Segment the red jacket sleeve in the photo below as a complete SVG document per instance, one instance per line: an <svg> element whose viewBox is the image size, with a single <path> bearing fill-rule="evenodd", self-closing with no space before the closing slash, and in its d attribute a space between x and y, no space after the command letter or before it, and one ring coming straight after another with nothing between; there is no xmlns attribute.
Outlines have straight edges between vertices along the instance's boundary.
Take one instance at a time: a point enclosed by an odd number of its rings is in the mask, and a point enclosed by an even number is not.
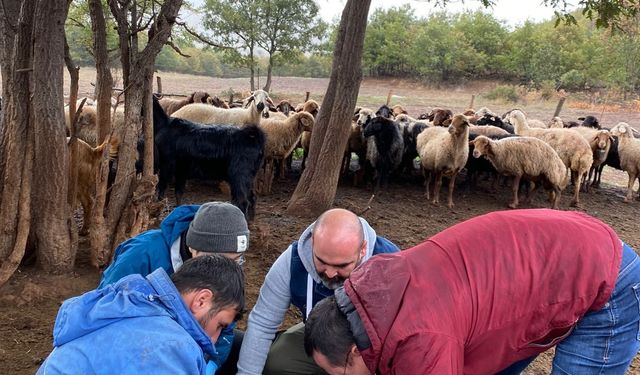
<svg viewBox="0 0 640 375"><path fill-rule="evenodd" d="M462 375L464 364L464 351L462 345L455 339L445 335L428 332L424 333L418 333L408 337L399 342L393 355L388 371L381 371L382 374L404 375L409 374L413 374Z"/></svg>

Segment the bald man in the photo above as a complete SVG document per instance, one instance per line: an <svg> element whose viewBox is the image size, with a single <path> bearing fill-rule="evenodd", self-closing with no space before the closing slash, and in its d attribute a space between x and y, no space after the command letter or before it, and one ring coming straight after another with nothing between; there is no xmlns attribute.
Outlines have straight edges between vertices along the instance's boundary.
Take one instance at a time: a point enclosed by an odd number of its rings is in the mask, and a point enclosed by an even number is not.
<svg viewBox="0 0 640 375"><path fill-rule="evenodd" d="M341 209L333 209L324 213L304 231L298 240L293 242L271 267L261 288L258 299L248 318L248 324L241 350L238 365L238 374L285 374L325 374L304 351L304 323L297 324L282 333L273 341L277 331L283 323L284 317L290 305L297 306L304 321L314 305L325 298L332 295L334 289L339 288L356 267L374 255L400 251L396 245L377 234L364 219L347 210Z"/></svg>

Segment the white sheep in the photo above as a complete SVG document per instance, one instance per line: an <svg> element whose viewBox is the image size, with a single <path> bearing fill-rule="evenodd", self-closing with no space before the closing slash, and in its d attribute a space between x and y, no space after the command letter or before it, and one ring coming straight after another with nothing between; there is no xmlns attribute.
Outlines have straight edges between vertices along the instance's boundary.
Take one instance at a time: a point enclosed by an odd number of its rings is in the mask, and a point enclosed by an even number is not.
<svg viewBox="0 0 640 375"><path fill-rule="evenodd" d="M251 124L259 124L261 119L261 114L268 118L269 112L268 93L262 90L256 90L247 100L248 108L235 108L227 109L215 107L208 104L195 103L187 105L173 113L173 117L189 120L195 123L206 124L214 124L237 125L239 126Z"/></svg>
<svg viewBox="0 0 640 375"><path fill-rule="evenodd" d="M454 116L452 121L448 128L438 127L431 127L426 129L419 134L417 138L417 149L425 175L426 191L427 200L431 198L429 189L430 185L431 175L435 173L435 183L432 203L437 205L439 201L439 192L442 182L442 175L450 177L448 196L448 204L449 208L453 208L453 192L456 176L465 165L467 160L469 149L468 145L469 127L468 119L462 113Z"/></svg>
<svg viewBox="0 0 640 375"><path fill-rule="evenodd" d="M493 140L485 136L479 136L472 142L474 146L473 156L477 158L484 156L489 160L499 173L514 177L512 188L513 194L513 200L508 206L516 209L519 203L518 194L521 179L524 178L534 182L538 181L550 189L550 201L554 209L559 209L560 194L567 184L566 167L555 151L545 142L539 139L531 137L515 137ZM537 183L536 190L541 185Z"/></svg>
<svg viewBox="0 0 640 375"><path fill-rule="evenodd" d="M585 180L590 168L593 163L593 153L589 144L580 134L571 129L547 129L531 128L523 112L519 110L512 110L508 116L510 121L514 126L516 134L523 136L531 136L542 140L548 143L556 152L567 168L571 170L572 175L572 179L575 185L574 195L571 202L571 206L579 206L579 194L582 181Z"/></svg>
<svg viewBox="0 0 640 375"><path fill-rule="evenodd" d="M621 169L627 172L629 176L627 194L624 201L627 202L631 202L633 195L633 186L636 179L640 179L640 139L636 139L633 135L634 130L628 123L621 122L611 129L611 134L618 137L619 141L618 146L618 151L620 158L620 163ZM640 201L640 196L638 198Z"/></svg>

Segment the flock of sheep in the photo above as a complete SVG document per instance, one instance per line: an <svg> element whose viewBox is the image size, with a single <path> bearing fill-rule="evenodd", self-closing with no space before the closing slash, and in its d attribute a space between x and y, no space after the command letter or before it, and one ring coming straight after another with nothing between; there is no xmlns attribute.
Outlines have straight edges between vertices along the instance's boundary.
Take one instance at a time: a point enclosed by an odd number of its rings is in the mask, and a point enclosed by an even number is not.
<svg viewBox="0 0 640 375"><path fill-rule="evenodd" d="M376 111L366 108L356 108L350 130L341 170L342 177L353 175L355 184L372 181L375 191L386 188L391 176L417 173L417 160L425 178L426 196L438 205L443 177L449 177L448 206L453 207L453 196L457 176L464 168L468 182L473 184L481 172L494 175L494 185L503 176L512 177L513 200L508 204L512 209L519 205L518 193L524 185L528 201L534 191L541 186L549 192L549 203L558 209L561 195L571 180L574 186L571 206L580 204L580 192L599 185L603 167L607 165L626 171L629 175L629 185L625 201L632 200L634 181L640 177L640 139L636 139L636 131L626 123L620 123L611 129L602 128L595 117L588 116L580 123L572 121L565 123L557 117L549 124L527 117L524 111L516 109L499 116L485 108L454 115L450 110L437 108L416 118L411 118L402 107L383 105ZM220 179L229 183L232 201L251 219L255 213L256 193L268 194L278 167L282 176L291 164L292 152L300 146L303 150L302 169L305 165L311 134L320 105L312 99L295 107L285 99L276 106L265 91L257 90L241 102L229 103L201 92L196 92L184 99L154 98L154 169L159 175L158 194L162 198L169 183L175 179L176 202L180 205L186 182L190 178ZM79 119L80 157L87 165L79 170L79 197L86 214L91 206L90 194L101 149L96 143L95 107L89 105L84 107ZM111 137L113 159L117 158L118 137ZM114 126L124 126L122 113L115 112ZM358 169L351 172L352 155L357 155ZM141 137L138 150L141 156L144 145Z"/></svg>

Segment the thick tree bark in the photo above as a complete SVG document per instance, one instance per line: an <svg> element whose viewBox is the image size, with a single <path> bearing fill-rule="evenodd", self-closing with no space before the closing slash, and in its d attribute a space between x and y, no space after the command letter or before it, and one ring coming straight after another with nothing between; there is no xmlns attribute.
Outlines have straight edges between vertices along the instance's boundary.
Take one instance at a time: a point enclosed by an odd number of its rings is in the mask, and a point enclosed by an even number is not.
<svg viewBox="0 0 640 375"><path fill-rule="evenodd" d="M89 8L92 25L93 41L93 49L96 66L96 89L97 115L97 126L98 130L97 145L101 144L111 132L111 103L113 80L109 67L108 54L106 35L106 24L101 2L100 0L89 0Z"/></svg>
<svg viewBox="0 0 640 375"><path fill-rule="evenodd" d="M25 251L26 241L30 231L30 190L32 175L30 160L33 155L33 131L30 127L31 102L29 96L32 72L28 69L32 67L31 51L33 19L35 4L29 1L24 1L14 9L2 8L8 12L4 16L11 14L11 18L3 17L2 22L4 26L3 43L5 47L2 51L3 62L3 92L8 93L3 104L3 120L1 149L4 168L0 185L4 186L0 200L0 260L0 285L3 285L16 269ZM19 9L19 19L13 12ZM13 29L9 22L16 22Z"/></svg>
<svg viewBox="0 0 640 375"><path fill-rule="evenodd" d="M269 92L272 80L272 75L273 61L272 54L270 54L269 57L268 67L267 74L266 82L263 88L263 90Z"/></svg>
<svg viewBox="0 0 640 375"><path fill-rule="evenodd" d="M97 118L97 143L101 145L111 133L111 98L113 82L113 78L109 69L108 52L106 35L106 23L100 0L89 0L89 10L92 24L93 40L93 49L97 72L96 83ZM109 172L109 155L111 151L108 145L103 152L102 160L96 176L96 195L91 212L89 239L91 251L91 264L97 268L101 263L98 259L103 251L104 239L109 235L106 231L104 213L106 201L108 176Z"/></svg>
<svg viewBox="0 0 640 375"><path fill-rule="evenodd" d="M145 228L144 223L137 222L138 218L149 216L142 211L146 209L143 200L153 196L155 187L152 177L145 177L136 184L134 167L138 134L141 132L143 119L142 112L143 104L151 94L151 84L145 84L145 80L150 80L155 58L169 38L172 28L183 0L165 0L154 22L149 29L148 44L140 51L134 47L136 39L133 34L139 32L135 16L130 23L130 3L116 0L109 0L109 5L118 26L125 92L125 127L120 133L120 145L118 155L118 167L106 214L106 236L103 240L103 248L96 254L98 263L102 265L108 262L113 248L123 239L133 234L130 228ZM136 195L132 196L135 190Z"/></svg>
<svg viewBox="0 0 640 375"><path fill-rule="evenodd" d="M35 136L32 200L32 238L36 247L38 264L46 270L54 272L66 272L72 269L75 259L75 249L71 246L70 217L70 207L67 203L68 175L69 170L63 106L64 26L66 15L67 0L38 0L35 9L33 43L33 90L31 94L33 108Z"/></svg>
<svg viewBox="0 0 640 375"><path fill-rule="evenodd" d="M349 0L343 11L336 42L331 77L312 135L309 155L305 169L288 205L287 212L295 216L314 217L331 207L335 197L342 158L350 126L350 120L356 103L362 76L361 61L370 0Z"/></svg>

